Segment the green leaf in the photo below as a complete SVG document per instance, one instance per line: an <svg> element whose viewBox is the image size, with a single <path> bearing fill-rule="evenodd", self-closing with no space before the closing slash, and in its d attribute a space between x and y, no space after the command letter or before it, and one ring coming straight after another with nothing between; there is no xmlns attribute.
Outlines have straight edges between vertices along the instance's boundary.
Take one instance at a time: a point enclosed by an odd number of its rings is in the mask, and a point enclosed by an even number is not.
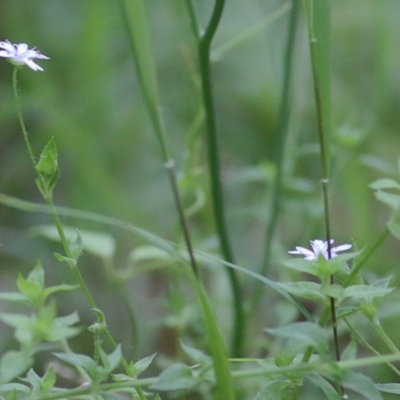
<svg viewBox="0 0 400 400"><path fill-rule="evenodd" d="M36 165L36 170L38 174L36 181L38 188L43 195L51 194L58 180L59 176L59 170L57 156L57 150L54 138L51 138L50 140L43 150L40 156L39 160Z"/></svg>
<svg viewBox="0 0 400 400"><path fill-rule="evenodd" d="M136 376L137 376L142 372L148 368L148 367L151 363L156 355L156 353L153 354L138 361L134 364L135 377Z"/></svg>
<svg viewBox="0 0 400 400"><path fill-rule="evenodd" d="M82 253L83 249L83 244L81 235L78 229L76 229L76 236L75 240L71 240L69 243L69 245L72 257L74 260L78 260L78 259Z"/></svg>
<svg viewBox="0 0 400 400"><path fill-rule="evenodd" d="M356 373L351 371L347 371L343 379L340 383L345 389L349 389L357 393L362 395L365 399L370 400L383 400L380 394L372 380L364 375L360 373Z"/></svg>
<svg viewBox="0 0 400 400"><path fill-rule="evenodd" d="M360 310L360 307L348 306L344 307L341 307L337 308L336 313L336 317L338 318L342 318L350 315Z"/></svg>
<svg viewBox="0 0 400 400"><path fill-rule="evenodd" d="M284 265L292 269L302 272L307 273L314 276L318 276L319 272L318 264L316 261L312 261L303 259L291 259L286 261L285 261Z"/></svg>
<svg viewBox="0 0 400 400"><path fill-rule="evenodd" d="M396 394L400 395L400 384L398 383L387 383L385 384L375 384L375 386L378 390L382 392Z"/></svg>
<svg viewBox="0 0 400 400"><path fill-rule="evenodd" d="M209 299L202 284L197 279L197 277L190 275L201 304L205 322L207 329L207 341L210 348L213 361L213 365L216 379L216 389L215 400L231 400L235 399L231 374L230 371L226 348L219 330L216 317L211 307Z"/></svg>
<svg viewBox="0 0 400 400"><path fill-rule="evenodd" d="M163 371L158 378L149 388L156 391L172 391L192 388L196 386L199 382L199 378L195 377L192 370L187 366L183 364L174 364Z"/></svg>
<svg viewBox="0 0 400 400"><path fill-rule="evenodd" d="M29 274L27 278L27 281L37 284L39 287L43 288L45 283L45 277L44 270L40 262L41 261L37 262L35 266Z"/></svg>
<svg viewBox="0 0 400 400"><path fill-rule="evenodd" d="M348 287L344 289L344 297L350 298L363 299L368 299L376 297L382 297L390 293L395 289L391 288L384 288L376 287L369 285L354 285Z"/></svg>
<svg viewBox="0 0 400 400"><path fill-rule="evenodd" d="M341 360L343 361L348 360L352 360L357 358L357 353L358 347L357 343L353 338L348 344L342 353Z"/></svg>
<svg viewBox="0 0 400 400"><path fill-rule="evenodd" d="M74 250L74 256L79 256L79 252L83 250L104 259L109 259L113 257L115 252L116 246L114 238L111 235L101 232L80 229L78 232L76 228L67 226L63 226L64 232L71 246L75 247ZM60 238L57 229L52 225L40 225L42 226L37 226L31 231L34 233L42 236L48 239L59 242Z"/></svg>
<svg viewBox="0 0 400 400"><path fill-rule="evenodd" d="M58 341L64 339L70 338L79 334L83 328L71 326L79 322L79 317L77 312L74 312L69 315L55 318L45 337L46 340L51 341Z"/></svg>
<svg viewBox="0 0 400 400"><path fill-rule="evenodd" d="M75 290L79 288L79 285L72 285L63 284L59 285L53 286L47 288L43 290L42 295L42 301L44 301L46 300L48 296L57 292L64 291L70 291Z"/></svg>
<svg viewBox="0 0 400 400"><path fill-rule="evenodd" d="M45 376L41 377L32 369L29 370L25 378L20 378L20 380L30 384L33 389L33 394L37 395L41 395L49 393L53 387L56 381L56 376L53 367L47 369Z"/></svg>
<svg viewBox="0 0 400 400"><path fill-rule="evenodd" d="M327 400L339 400L343 399L343 397L337 393L337 392L334 388L326 379L321 376L317 374L314 373L309 375L306 379L311 381L314 385L318 387L323 391L326 396Z"/></svg>
<svg viewBox="0 0 400 400"><path fill-rule="evenodd" d="M373 190L392 189L396 189L400 190L400 184L397 182L391 179L387 178L382 178L384 179L380 179L370 184L369 187L373 189Z"/></svg>
<svg viewBox="0 0 400 400"><path fill-rule="evenodd" d="M181 347L186 354L195 362L202 365L211 363L212 360L211 357L205 354L199 350L188 346L186 345L181 341L180 343Z"/></svg>
<svg viewBox="0 0 400 400"><path fill-rule="evenodd" d="M391 234L396 238L400 240L400 226L399 222L395 221L394 218L391 218L387 224L387 226ZM399 198L400 200L400 197Z"/></svg>
<svg viewBox="0 0 400 400"><path fill-rule="evenodd" d="M339 300L343 298L344 294L344 289L341 285L335 284L327 284L322 287L322 294L323 292L326 296L334 298Z"/></svg>
<svg viewBox="0 0 400 400"><path fill-rule="evenodd" d="M315 301L319 301L326 302L326 296L322 292L321 285L313 282L309 282L303 281L305 282L299 282L279 283L279 286L283 288L292 295L308 299Z"/></svg>
<svg viewBox="0 0 400 400"><path fill-rule="evenodd" d="M53 366L50 366L47 370L41 381L41 388L43 393L45 393L51 390L55 384L56 380L56 375Z"/></svg>
<svg viewBox="0 0 400 400"><path fill-rule="evenodd" d="M10 301L13 302L17 302L25 304L32 306L33 304L31 300L25 295L21 294L23 293L11 292L2 292L4 293L0 293L0 300Z"/></svg>
<svg viewBox="0 0 400 400"><path fill-rule="evenodd" d="M25 352L21 351L17 351L11 350L3 355L0 361L0 382L5 383L9 382L15 378L20 376L33 364L33 360L31 356Z"/></svg>
<svg viewBox="0 0 400 400"><path fill-rule="evenodd" d="M100 348L100 354L102 362L108 374L109 374L120 365L122 360L122 356L121 345L118 345L113 352L107 355Z"/></svg>
<svg viewBox="0 0 400 400"><path fill-rule="evenodd" d="M22 392L26 394L30 393L30 388L22 384L16 383L8 383L0 385L0 393L5 393L14 391L17 392Z"/></svg>
<svg viewBox="0 0 400 400"><path fill-rule="evenodd" d="M80 354L68 353L53 353L57 358L66 363L70 365L75 367L76 366L82 367L85 371L89 372L89 373L96 369L97 365L96 361L95 361L91 358L88 356Z"/></svg>
<svg viewBox="0 0 400 400"><path fill-rule="evenodd" d="M281 327L277 328L270 328L265 331L272 335L287 339L295 340L297 342L301 343L304 347L308 346L312 346L316 348L322 356L328 353L328 348L326 335L324 329L318 325L310 322L298 322Z"/></svg>
<svg viewBox="0 0 400 400"><path fill-rule="evenodd" d="M270 399L279 400L286 399L288 395L292 394L293 388L293 382L289 380L279 379L271 382L260 391L253 400L265 400Z"/></svg>
<svg viewBox="0 0 400 400"><path fill-rule="evenodd" d="M396 211L399 209L400 203L400 195L385 192L380 190L378 190L374 192L376 199L387 205L393 210Z"/></svg>

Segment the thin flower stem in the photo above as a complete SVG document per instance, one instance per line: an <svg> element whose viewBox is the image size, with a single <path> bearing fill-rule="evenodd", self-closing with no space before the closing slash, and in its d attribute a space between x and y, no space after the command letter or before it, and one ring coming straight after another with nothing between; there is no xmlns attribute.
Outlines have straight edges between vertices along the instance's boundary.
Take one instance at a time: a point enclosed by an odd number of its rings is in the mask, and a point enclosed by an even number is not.
<svg viewBox="0 0 400 400"><path fill-rule="evenodd" d="M219 155L217 139L215 112L211 78L210 57L211 42L217 29L224 10L225 0L216 0L212 14L205 32L201 37L198 43L199 64L202 88L203 101L206 117L206 130L208 146L208 158L214 219L222 253L225 260L231 263L234 263L233 255L229 241L226 225L223 196L220 174ZM241 355L244 341L245 331L245 323L242 300L242 294L236 272L230 268L226 268L231 287L234 307L234 327L232 349L232 354L235 358ZM193 12L190 18L195 18Z"/></svg>
<svg viewBox="0 0 400 400"><path fill-rule="evenodd" d="M360 344L368 349L372 353L377 356L382 356L376 349L360 336L356 330L349 322L347 318L343 318L344 321L352 334L352 335ZM396 375L400 376L400 371L394 366L391 363L387 362L386 364ZM398 350L395 352L398 353Z"/></svg>
<svg viewBox="0 0 400 400"><path fill-rule="evenodd" d="M389 337L381 326L378 320L374 320L368 319L371 325L387 346L393 353L398 354L400 353L400 351L397 347Z"/></svg>
<svg viewBox="0 0 400 400"><path fill-rule="evenodd" d="M67 262L70 268L78 282L89 304L92 309L97 309L96 304L86 284L73 256L70 246L59 218L52 198L52 194L50 191L44 194L44 198L48 206L59 236L63 248L67 257ZM19 100L17 84L17 74L18 68L14 66L13 75L13 87L19 122L23 133L25 143L31 160L35 169L36 169L36 163L22 114L22 112ZM115 348L118 347L116 343L105 323L100 325L103 333L111 345ZM122 363L127 373L129 373L129 366L124 357Z"/></svg>
<svg viewBox="0 0 400 400"><path fill-rule="evenodd" d="M327 245L328 259L332 257L331 244L330 213L328 190L329 180L329 162L330 156L329 152L330 120L330 42L331 17L330 4L328 0L320 0L316 2L311 1L305 2L308 25L312 70L314 85L314 93L316 106L318 139L319 141L322 176L321 180L323 197L325 229ZM340 362L340 351L337 327L336 308L335 299L332 297L329 298L334 347L336 361ZM344 396L344 391L343 387L339 386L340 393ZM332 275L330 279L331 284L335 283Z"/></svg>
<svg viewBox="0 0 400 400"><path fill-rule="evenodd" d="M350 285L353 281L362 268L364 267L366 263L375 252L390 235L390 230L386 227L379 237L378 237L376 241L364 255L363 255L362 259L355 264L351 272L343 284L345 287Z"/></svg>
<svg viewBox="0 0 400 400"><path fill-rule="evenodd" d="M17 80L17 75L19 68L18 66L14 66L13 71L12 78L14 95L20 127L21 127L24 139L29 155L34 167L36 166L36 163L34 155L29 139L22 113L21 105L18 93Z"/></svg>
<svg viewBox="0 0 400 400"><path fill-rule="evenodd" d="M288 35L283 65L284 73L283 86L281 102L277 128L277 139L274 148L276 171L273 190L272 201L270 202L269 219L266 231L266 235L263 259L259 274L263 276L267 274L271 259L272 245L278 223L281 208L280 206L281 202L284 164L284 149L288 131L290 113L291 86L293 72L292 68L296 34L300 3L298 0L292 0L290 18L289 16ZM252 300L252 305L251 309L255 309L262 297L264 285L257 283Z"/></svg>

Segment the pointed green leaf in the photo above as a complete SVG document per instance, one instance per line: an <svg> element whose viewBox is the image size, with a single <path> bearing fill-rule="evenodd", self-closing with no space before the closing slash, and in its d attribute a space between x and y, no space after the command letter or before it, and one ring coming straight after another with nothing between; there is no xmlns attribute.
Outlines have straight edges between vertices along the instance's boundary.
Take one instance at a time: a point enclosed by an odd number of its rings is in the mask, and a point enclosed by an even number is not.
<svg viewBox="0 0 400 400"><path fill-rule="evenodd" d="M375 386L378 390L382 392L396 394L400 395L400 384L398 383L387 383L385 384L375 384Z"/></svg>
<svg viewBox="0 0 400 400"><path fill-rule="evenodd" d="M341 384L345 389L349 389L361 395L368 400L383 400L378 390L374 384L371 379L362 374L351 371L347 371L344 378L341 382Z"/></svg>
<svg viewBox="0 0 400 400"><path fill-rule="evenodd" d="M279 379L271 382L260 391L253 400L264 400L268 399L281 400L285 399L292 393L293 389L293 382L288 379Z"/></svg>
<svg viewBox="0 0 400 400"><path fill-rule="evenodd" d="M17 392L21 392L25 394L26 394L30 393L30 389L26 386L22 384L16 383L8 383L0 385L0 393L5 393L14 391Z"/></svg>
<svg viewBox="0 0 400 400"><path fill-rule="evenodd" d="M344 297L351 298L363 299L367 299L375 297L381 297L386 295L390 293L395 289L391 288L384 288L376 287L369 285L354 285L348 287L344 289Z"/></svg>
<svg viewBox="0 0 400 400"><path fill-rule="evenodd" d="M80 354L68 353L53 353L57 358L66 363L72 366L79 366L81 367L88 372L91 371L95 370L97 366L97 363L91 358L85 355Z"/></svg>
<svg viewBox="0 0 400 400"><path fill-rule="evenodd" d="M328 348L325 331L318 325L313 323L307 322L299 322L283 326L284 327L266 329L266 333L267 332L272 335L287 339L291 339L301 343L305 346L312 346L319 350L320 354L328 354Z"/></svg>
<svg viewBox="0 0 400 400"><path fill-rule="evenodd" d="M309 282L303 281L305 282L297 282L279 283L279 286L283 288L292 295L316 301L326 302L326 296L322 293L321 289L321 285L313 282Z"/></svg>
<svg viewBox="0 0 400 400"><path fill-rule="evenodd" d="M52 138L44 148L36 165L36 170L38 174L38 178L36 180L37 185L42 194L46 195L51 193L55 186L57 182L59 175L59 171L57 155L57 150L54 138Z"/></svg>
<svg viewBox="0 0 400 400"><path fill-rule="evenodd" d="M400 195L391 193L388 193L381 190L378 190L374 192L376 199L387 205L393 210L398 210L400 205Z"/></svg>
<svg viewBox="0 0 400 400"><path fill-rule="evenodd" d="M151 390L160 391L172 391L193 388L199 383L199 379L195 377L192 370L187 366L183 364L174 364L163 371L158 378L150 387Z"/></svg>
<svg viewBox="0 0 400 400"><path fill-rule="evenodd" d="M26 354L26 352L15 351L11 350L3 355L0 361L0 383L7 383L15 378L20 376L33 364L33 360L30 355Z"/></svg>
<svg viewBox="0 0 400 400"><path fill-rule="evenodd" d="M397 182L393 180L388 178L383 178L385 179L380 179L370 184L369 187L375 190L390 189L396 189L400 190L400 184Z"/></svg>
<svg viewBox="0 0 400 400"><path fill-rule="evenodd" d="M148 367L151 363L156 355L156 353L153 354L138 361L134 364L135 377L136 376L137 376L142 372L148 368Z"/></svg>
<svg viewBox="0 0 400 400"><path fill-rule="evenodd" d="M181 341L180 343L181 347L188 356L195 362L199 364L207 364L211 362L211 357L205 354L201 351L197 349L190 347L186 345Z"/></svg>
<svg viewBox="0 0 400 400"><path fill-rule="evenodd" d="M314 373L309 375L306 379L311 381L314 385L318 387L323 391L326 396L327 400L339 400L343 399L343 397L337 393L337 392L334 388L326 379L321 376L317 374Z"/></svg>

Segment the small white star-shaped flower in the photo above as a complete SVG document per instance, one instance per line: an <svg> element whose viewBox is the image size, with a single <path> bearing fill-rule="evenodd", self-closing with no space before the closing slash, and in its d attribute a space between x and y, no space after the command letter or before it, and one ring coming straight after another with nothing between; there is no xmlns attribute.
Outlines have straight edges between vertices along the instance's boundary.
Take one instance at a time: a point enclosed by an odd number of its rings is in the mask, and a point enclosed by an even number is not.
<svg viewBox="0 0 400 400"><path fill-rule="evenodd" d="M34 58L45 59L49 59L49 57L43 55L38 51L34 49L28 49L28 45L24 43L18 44L11 44L8 40L4 41L5 42L0 41L0 50L0 57L4 57L8 59L9 62L17 66L26 65L35 71L43 71L43 69L33 61Z"/></svg>
<svg viewBox="0 0 400 400"><path fill-rule="evenodd" d="M299 254L305 256L305 260L317 260L320 253L327 259L329 258L328 251L328 242L320 240L314 240L310 241L312 250L297 246L295 250L288 252L291 254ZM337 257L336 253L350 249L353 246L349 244L346 244L335 247L331 247L331 258ZM332 238L329 243L332 245L334 241Z"/></svg>

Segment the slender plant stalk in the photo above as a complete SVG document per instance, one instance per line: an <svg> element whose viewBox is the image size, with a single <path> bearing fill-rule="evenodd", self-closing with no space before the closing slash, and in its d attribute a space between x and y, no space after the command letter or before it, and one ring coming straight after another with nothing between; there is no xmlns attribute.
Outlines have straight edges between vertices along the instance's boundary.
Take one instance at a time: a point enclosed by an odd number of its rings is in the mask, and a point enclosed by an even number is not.
<svg viewBox="0 0 400 400"><path fill-rule="evenodd" d="M283 65L284 74L282 95L277 127L276 141L274 147L276 174L274 183L272 199L269 209L269 219L266 231L266 235L263 259L259 273L263 276L267 274L271 258L272 245L278 223L281 208L280 208L282 193L284 162L284 150L286 141L291 110L291 95L292 69L294 49L299 10L300 5L298 0L292 0L291 11L289 19L287 42ZM252 305L251 309L255 309L262 297L263 285L257 284L252 300Z"/></svg>
<svg viewBox="0 0 400 400"><path fill-rule="evenodd" d="M374 244L371 247L363 256L362 259L355 264L351 272L347 278L344 283L344 287L350 285L369 259L382 244L390 235L390 230L386 227L382 233L378 237Z"/></svg>
<svg viewBox="0 0 400 400"><path fill-rule="evenodd" d="M382 356L379 351L376 350L376 349L360 336L356 329L352 327L352 326L347 319L348 318L344 318L344 321L352 334L352 335L360 344L368 349L372 353L377 356ZM394 366L390 363L386 363L386 364L396 375L400 376L400 371ZM391 341L389 338L390 343L394 346L395 351L394 352L395 354L399 354L399 351ZM390 348L393 346L387 346Z"/></svg>
<svg viewBox="0 0 400 400"><path fill-rule="evenodd" d="M322 187L324 209L326 237L328 248L328 258L331 259L331 233L330 224L328 187L329 181L329 158L330 114L330 31L331 27L330 16L330 0L307 0L304 2L306 10L308 25L312 69L314 84L314 92L317 112L318 136L320 147L320 153L322 172L322 177L321 181ZM336 361L340 362L340 352L337 325L335 298L330 297L330 310L333 335L334 348ZM339 387L341 394L344 395L344 391L343 387ZM334 284L334 279L331 275L330 280L331 284Z"/></svg>
<svg viewBox="0 0 400 400"><path fill-rule="evenodd" d="M208 147L208 159L214 220L222 254L225 260L231 263L234 263L233 255L228 237L225 216L222 185L221 183L217 134L214 101L212 89L210 58L211 44L217 29L224 10L225 0L216 0L214 6L212 14L204 34L200 35L196 16L192 2L187 0L188 13L191 20L191 25L198 43L199 68L201 80L203 101L206 119L206 131ZM235 357L240 357L243 347L245 332L245 322L241 290L236 272L230 268L226 268L232 292L234 312L234 326L231 355Z"/></svg>
<svg viewBox="0 0 400 400"><path fill-rule="evenodd" d="M229 365L225 352L225 347L206 293L198 277L198 269L190 237L189 230L180 195L174 168L176 164L170 157L166 140L166 134L162 118L158 110L158 90L155 71L151 54L147 29L145 22L144 9L142 0L120 0L119 4L123 20L129 37L131 49L135 63L137 75L147 110L161 148L162 158L169 177L172 192L190 262L195 287L202 309L208 333L208 341L211 349L216 379L217 395L218 400L233 400L234 397L230 374Z"/></svg>
<svg viewBox="0 0 400 400"><path fill-rule="evenodd" d="M96 303L89 290L78 267L69 243L64 232L62 225L59 218L53 201L51 192L44 193L44 198L50 210L50 213L52 217L59 235L62 246L66 255L66 261L74 275L80 286L89 304L92 309L97 309ZM36 163L32 148L29 139L24 120L22 115L22 111L17 88L17 77L18 67L14 67L13 76L13 85L18 117L28 152L34 167L36 170ZM95 314L102 332L114 349L117 345L104 320L102 322L96 312ZM123 357L122 363L127 373L129 374L129 367L127 361Z"/></svg>

